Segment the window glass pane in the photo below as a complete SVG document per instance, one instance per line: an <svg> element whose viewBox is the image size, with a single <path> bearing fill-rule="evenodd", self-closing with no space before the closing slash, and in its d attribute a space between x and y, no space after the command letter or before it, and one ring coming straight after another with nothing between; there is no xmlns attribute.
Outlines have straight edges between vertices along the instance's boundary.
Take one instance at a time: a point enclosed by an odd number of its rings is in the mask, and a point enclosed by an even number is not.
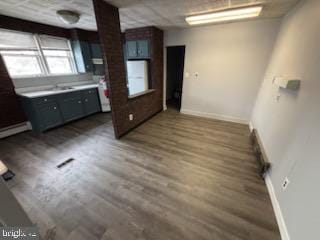
<svg viewBox="0 0 320 240"><path fill-rule="evenodd" d="M19 32L1 29L0 30L0 48L16 48L33 49L37 49L36 44L33 35L28 33Z"/></svg>
<svg viewBox="0 0 320 240"><path fill-rule="evenodd" d="M61 50L43 50L44 55L47 56L57 56L68 57L69 55L69 51Z"/></svg>
<svg viewBox="0 0 320 240"><path fill-rule="evenodd" d="M46 60L51 74L68 74L73 73L70 61L68 57L46 57Z"/></svg>
<svg viewBox="0 0 320 240"><path fill-rule="evenodd" d="M12 76L20 76L41 75L42 73L37 56L23 56L15 55L17 56L9 55L4 55L3 57L9 73Z"/></svg>
<svg viewBox="0 0 320 240"><path fill-rule="evenodd" d="M0 51L1 54L6 55L22 55L35 56L39 56L39 53L36 51L20 50L22 51L18 50L11 50L9 51L4 50Z"/></svg>
<svg viewBox="0 0 320 240"><path fill-rule="evenodd" d="M68 40L63 38L59 38L43 35L41 35L40 38L40 42L41 48L46 49L56 49L69 50L69 47Z"/></svg>

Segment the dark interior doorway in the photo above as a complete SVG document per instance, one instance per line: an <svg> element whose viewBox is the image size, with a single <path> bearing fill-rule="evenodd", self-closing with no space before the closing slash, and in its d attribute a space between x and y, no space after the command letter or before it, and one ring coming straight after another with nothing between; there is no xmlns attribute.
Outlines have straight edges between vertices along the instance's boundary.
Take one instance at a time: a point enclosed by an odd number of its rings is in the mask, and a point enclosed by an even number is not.
<svg viewBox="0 0 320 240"><path fill-rule="evenodd" d="M174 108L180 111L181 107L182 93L183 82L184 68L185 50L185 46L174 46L172 47L167 47L167 77L166 94L166 98L167 106L170 107Z"/></svg>

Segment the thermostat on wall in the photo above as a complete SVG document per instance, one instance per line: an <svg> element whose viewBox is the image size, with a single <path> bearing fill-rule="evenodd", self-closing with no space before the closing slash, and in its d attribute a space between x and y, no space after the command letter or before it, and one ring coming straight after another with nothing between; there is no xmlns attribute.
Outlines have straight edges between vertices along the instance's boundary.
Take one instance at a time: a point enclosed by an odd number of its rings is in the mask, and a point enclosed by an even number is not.
<svg viewBox="0 0 320 240"><path fill-rule="evenodd" d="M293 90L295 91L299 89L300 88L301 80L296 80L283 77L275 77L273 81L274 83L275 84L281 88L287 89L289 90Z"/></svg>

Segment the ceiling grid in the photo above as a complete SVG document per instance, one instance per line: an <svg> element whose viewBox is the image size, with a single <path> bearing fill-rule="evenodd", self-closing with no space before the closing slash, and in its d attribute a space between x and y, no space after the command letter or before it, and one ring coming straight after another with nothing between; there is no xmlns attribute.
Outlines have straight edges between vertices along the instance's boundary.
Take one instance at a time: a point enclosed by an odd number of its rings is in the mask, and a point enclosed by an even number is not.
<svg viewBox="0 0 320 240"><path fill-rule="evenodd" d="M231 8L252 5L263 4L264 8L259 18L271 18L280 17L286 14L300 0L108 0L106 1L120 8L121 29L133 28L154 25L162 29L182 28L189 27L185 21L186 16L215 11L227 8ZM0 14L61 27L70 28L78 28L90 30L96 30L96 24L94 15L93 4L91 0L0 0ZM81 15L80 21L74 26L70 26L63 24L56 15L56 11L63 9L78 11Z"/></svg>

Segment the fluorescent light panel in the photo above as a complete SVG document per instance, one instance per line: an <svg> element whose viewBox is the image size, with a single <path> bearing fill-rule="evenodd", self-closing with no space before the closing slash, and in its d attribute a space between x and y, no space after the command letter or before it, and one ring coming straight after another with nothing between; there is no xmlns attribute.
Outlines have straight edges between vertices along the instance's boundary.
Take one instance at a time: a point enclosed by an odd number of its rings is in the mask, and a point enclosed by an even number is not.
<svg viewBox="0 0 320 240"><path fill-rule="evenodd" d="M196 25L209 23L222 22L234 20L237 20L249 18L253 18L259 16L262 10L262 6L255 6L253 7L247 7L241 8L222 11L210 13L208 14L203 14L194 16L186 17L186 21L191 25Z"/></svg>

